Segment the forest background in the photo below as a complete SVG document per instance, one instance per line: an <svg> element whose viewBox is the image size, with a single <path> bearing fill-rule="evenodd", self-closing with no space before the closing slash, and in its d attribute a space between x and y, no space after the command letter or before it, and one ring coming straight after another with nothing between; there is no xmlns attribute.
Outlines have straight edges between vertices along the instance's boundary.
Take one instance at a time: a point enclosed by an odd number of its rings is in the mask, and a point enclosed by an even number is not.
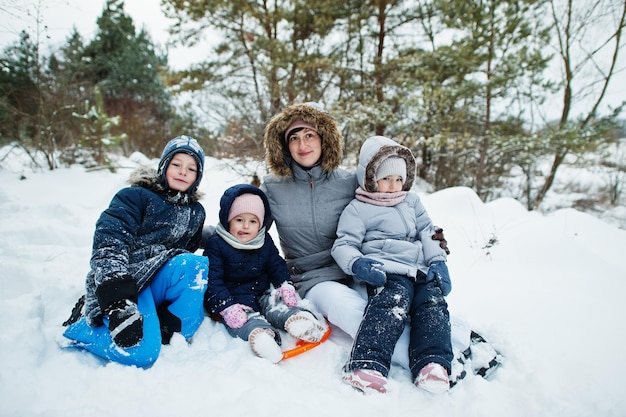
<svg viewBox="0 0 626 417"><path fill-rule="evenodd" d="M0 11L16 17L26 12L38 22L0 53L0 166L18 148L31 156L32 169L50 169L80 163L88 169L117 169L111 153L128 155L136 151L155 158L167 140L183 132L199 139L208 155L241 161L231 166L256 184L265 172L263 157L263 130L270 117L294 102L320 101L339 123L345 139L345 166L354 167L360 144L373 134L389 136L412 149L419 161L418 175L433 191L452 186L468 186L485 201L511 196L532 210L554 210L549 198L558 177L570 167L595 172L597 180L565 191L571 198L557 200L583 211L602 211L625 206L624 186L626 163L624 148L625 124L621 116L624 103L624 37L626 0L347 0L343 1L265 0L161 0L161 12L172 22L167 45L156 44L145 28L138 29L124 8L124 0L107 0L97 21L97 31L86 40L75 28L62 45L51 48L46 43L45 0L38 0L27 6L16 0L3 0ZM209 39L211 48L186 68L173 68L168 61L168 51L178 47L189 47Z"/></svg>

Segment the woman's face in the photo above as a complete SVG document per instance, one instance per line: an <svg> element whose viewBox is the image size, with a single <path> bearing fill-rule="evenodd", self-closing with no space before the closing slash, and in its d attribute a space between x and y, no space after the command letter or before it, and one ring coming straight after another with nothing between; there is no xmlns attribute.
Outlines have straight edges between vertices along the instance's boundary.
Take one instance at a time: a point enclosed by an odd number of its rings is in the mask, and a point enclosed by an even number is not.
<svg viewBox="0 0 626 417"><path fill-rule="evenodd" d="M317 132L308 128L304 128L296 132L291 133L287 140L290 153L294 161L306 168L314 166L318 162L321 157L322 151L321 138Z"/></svg>

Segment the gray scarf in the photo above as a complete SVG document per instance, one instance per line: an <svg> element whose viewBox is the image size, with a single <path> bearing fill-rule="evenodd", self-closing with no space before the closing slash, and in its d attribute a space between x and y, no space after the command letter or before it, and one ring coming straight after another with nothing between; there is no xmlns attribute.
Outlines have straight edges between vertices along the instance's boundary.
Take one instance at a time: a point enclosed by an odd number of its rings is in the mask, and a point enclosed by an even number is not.
<svg viewBox="0 0 626 417"><path fill-rule="evenodd" d="M231 234L223 227L221 223L218 223L216 227L216 232L222 239L232 247L236 249L247 250L253 250L261 248L264 244L265 238L265 227L261 228L259 232L255 238L246 243L242 243Z"/></svg>

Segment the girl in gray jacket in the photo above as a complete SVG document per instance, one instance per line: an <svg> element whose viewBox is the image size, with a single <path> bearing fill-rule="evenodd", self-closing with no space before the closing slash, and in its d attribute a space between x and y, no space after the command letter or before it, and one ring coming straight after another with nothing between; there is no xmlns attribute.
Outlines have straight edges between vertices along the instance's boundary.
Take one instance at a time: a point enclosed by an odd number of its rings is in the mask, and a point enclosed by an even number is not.
<svg viewBox="0 0 626 417"><path fill-rule="evenodd" d="M343 381L363 391L387 392L385 386L394 347L406 324L410 324L409 353L409 367L416 386L431 392L446 392L449 388L449 376L453 355L451 341L450 319L445 298L451 288L444 249L430 237L436 232L430 218L416 193L410 191L414 179L415 160L410 150L385 137L375 136L365 141L361 149L357 174L358 186L355 199L350 202L339 219L337 234L331 253L340 268L368 285L369 299L347 363L344 367Z"/></svg>

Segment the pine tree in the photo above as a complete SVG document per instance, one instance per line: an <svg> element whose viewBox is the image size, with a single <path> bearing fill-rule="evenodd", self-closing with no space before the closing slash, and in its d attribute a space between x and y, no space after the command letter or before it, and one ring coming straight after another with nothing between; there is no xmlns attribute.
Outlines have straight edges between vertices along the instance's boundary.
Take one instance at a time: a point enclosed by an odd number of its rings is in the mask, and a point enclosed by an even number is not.
<svg viewBox="0 0 626 417"><path fill-rule="evenodd" d="M148 33L143 29L137 33L132 19L125 13L123 0L107 0L103 13L97 20L98 30L95 37L84 49L81 59L87 63L81 74L101 90L107 115L121 117L117 134L126 134L129 140L122 144L127 152L139 150L151 156L156 156L164 143L170 135L169 124L173 116L171 98L162 81L160 75L167 67L167 56L157 51Z"/></svg>

